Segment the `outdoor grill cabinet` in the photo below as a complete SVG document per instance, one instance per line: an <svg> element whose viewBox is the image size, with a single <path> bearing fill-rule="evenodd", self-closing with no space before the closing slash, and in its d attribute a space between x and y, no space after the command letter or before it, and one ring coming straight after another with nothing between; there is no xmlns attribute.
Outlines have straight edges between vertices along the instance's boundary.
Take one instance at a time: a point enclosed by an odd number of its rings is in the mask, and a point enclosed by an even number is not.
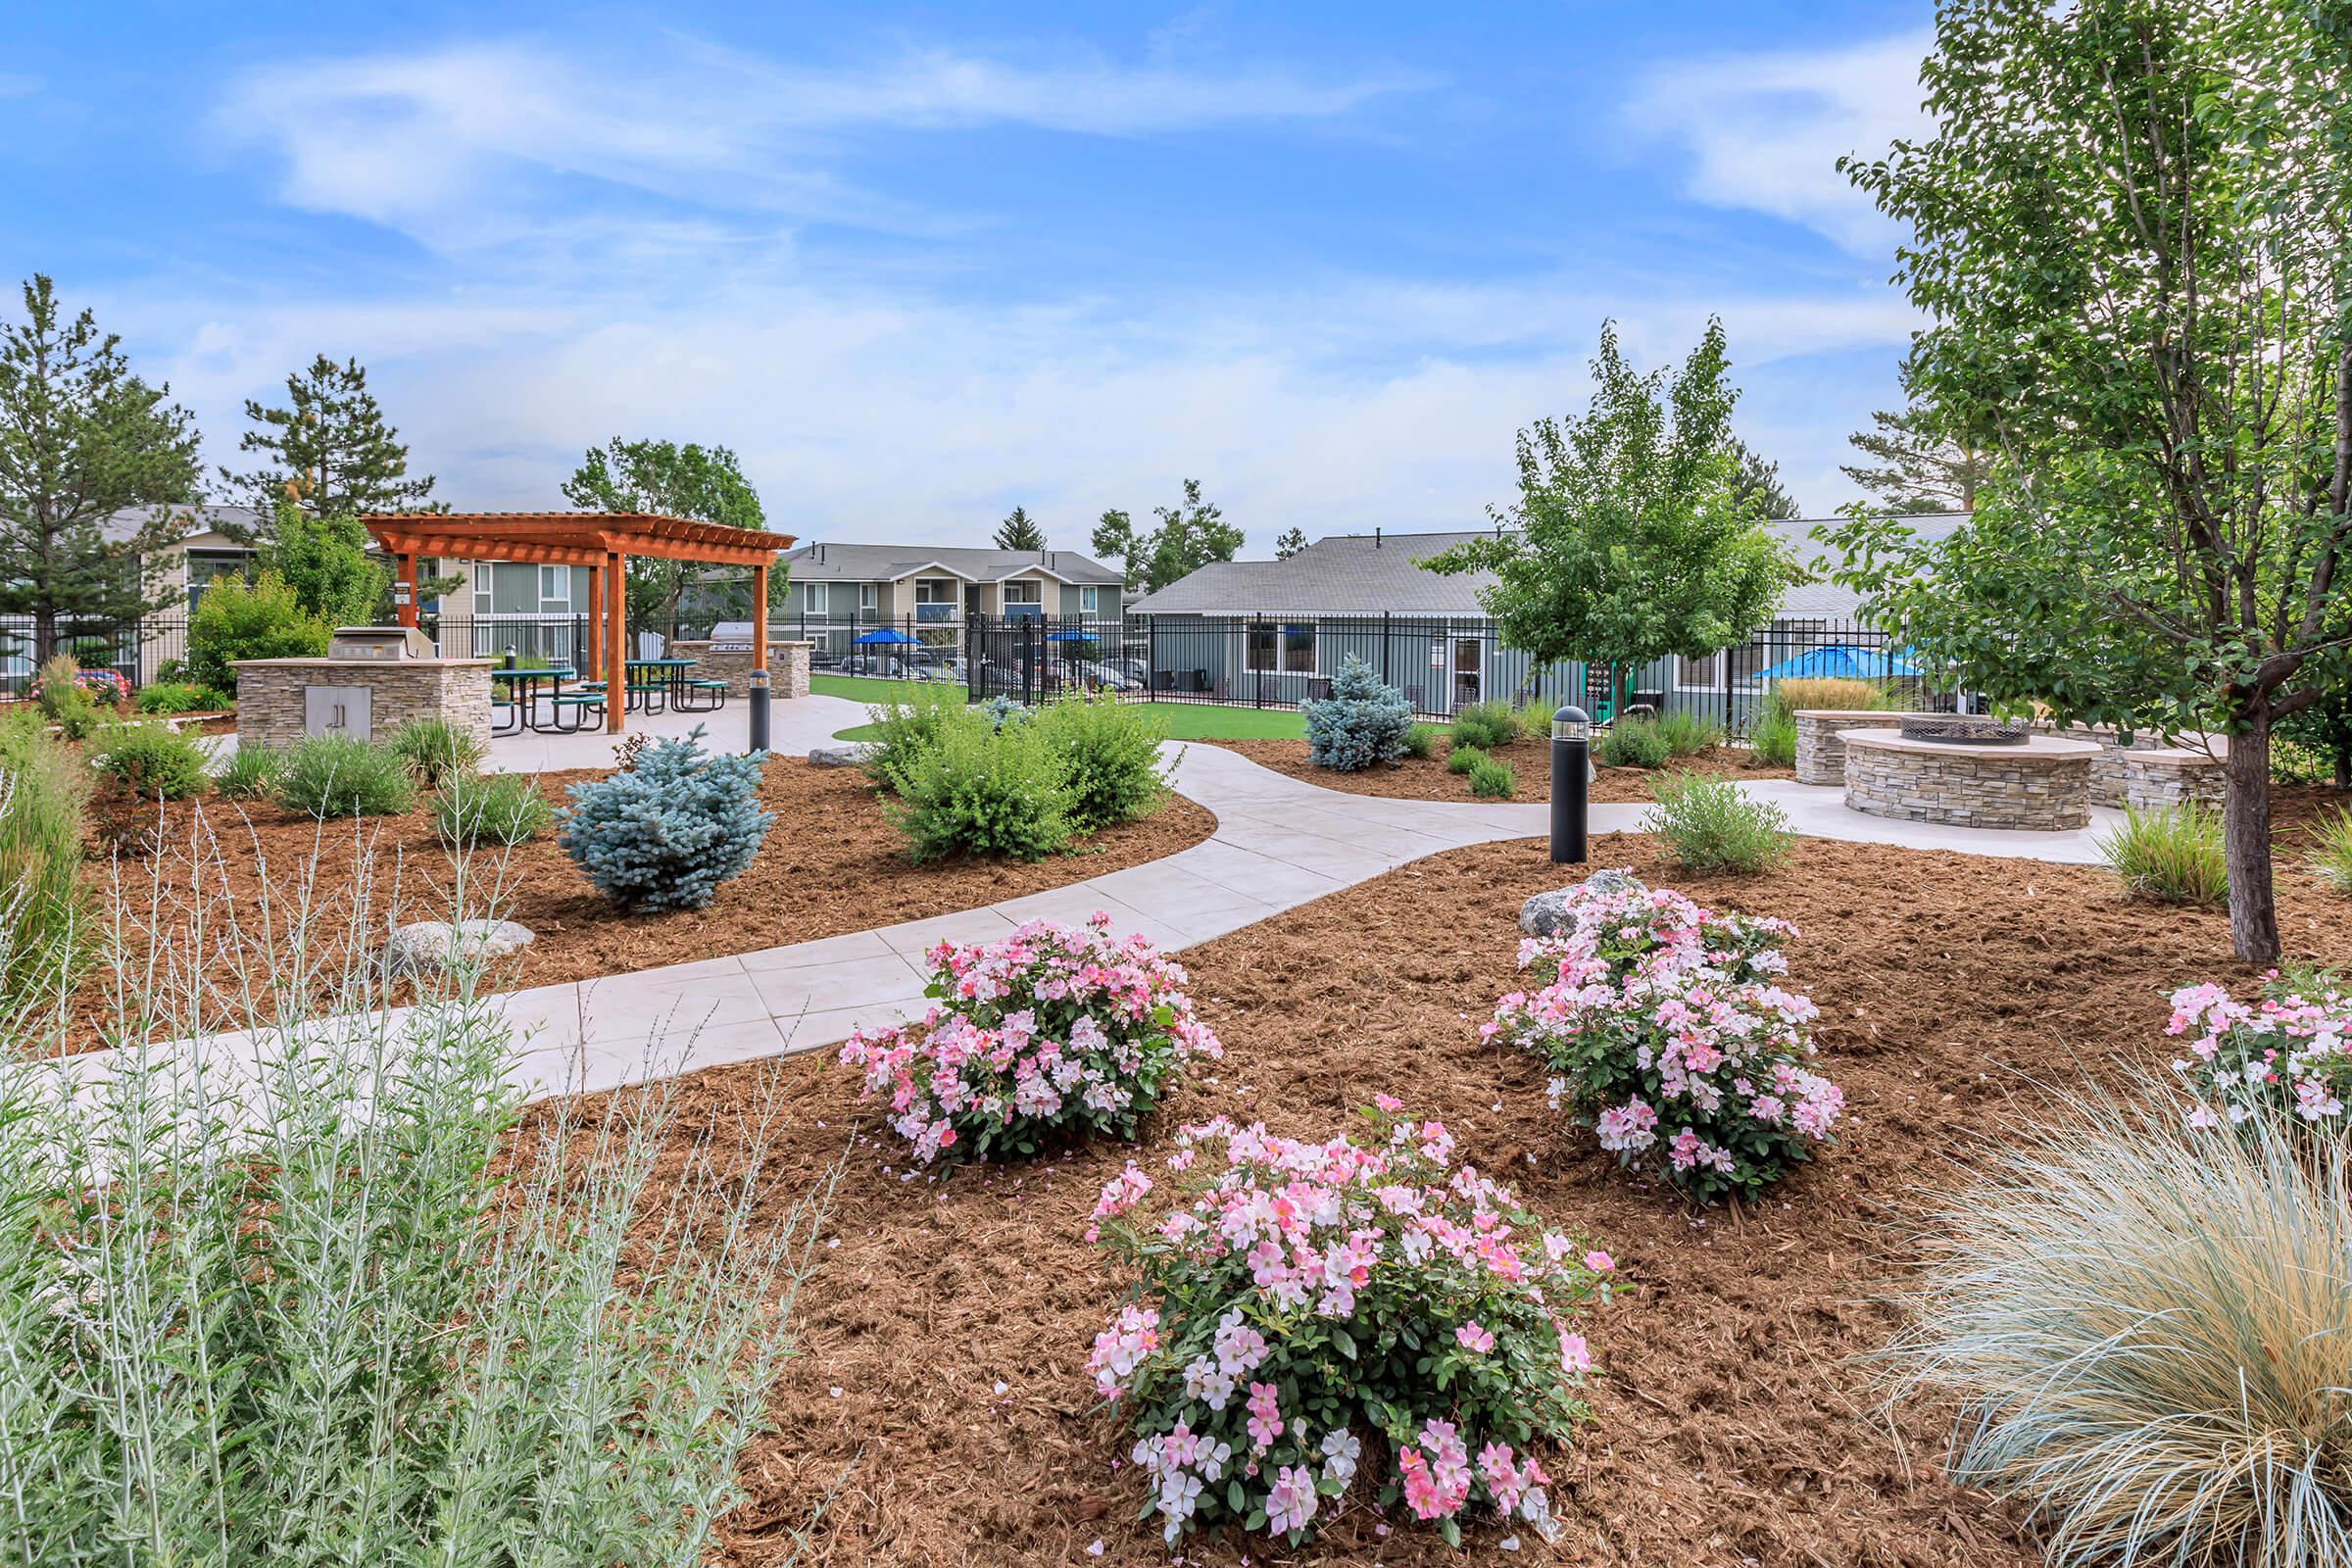
<svg viewBox="0 0 2352 1568"><path fill-rule="evenodd" d="M401 626L351 626L336 628L331 635L326 657L332 661L360 662L389 662L436 659L437 651L430 638L420 628Z"/></svg>

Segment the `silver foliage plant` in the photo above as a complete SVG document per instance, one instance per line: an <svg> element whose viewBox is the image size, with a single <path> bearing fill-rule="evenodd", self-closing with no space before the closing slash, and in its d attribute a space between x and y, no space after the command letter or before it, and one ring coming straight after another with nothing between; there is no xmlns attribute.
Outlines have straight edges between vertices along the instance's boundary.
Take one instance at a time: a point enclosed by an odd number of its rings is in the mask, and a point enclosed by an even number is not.
<svg viewBox="0 0 2352 1568"><path fill-rule="evenodd" d="M306 865L277 868L260 900L226 901L204 869L252 847L215 841L203 826L111 895L114 1051L102 1058L37 1059L67 1043L55 1004L19 1013L0 1069L0 1539L8 1564L690 1565L705 1562L788 1344L787 1317L821 1212L822 1195L773 1194L760 1175L771 1130L758 1104L722 1143L684 1125L674 1088L662 1084L526 1108L512 1082L514 1043L495 1001L463 974L408 1010L391 1013L374 949L400 918L494 914L495 869L379 867L364 832L322 830ZM170 1040L220 1022L224 999L252 1032L249 1051L197 1054ZM403 881L430 889L429 908L401 898ZM174 941L128 940L158 922ZM204 955L231 955L227 979Z"/></svg>

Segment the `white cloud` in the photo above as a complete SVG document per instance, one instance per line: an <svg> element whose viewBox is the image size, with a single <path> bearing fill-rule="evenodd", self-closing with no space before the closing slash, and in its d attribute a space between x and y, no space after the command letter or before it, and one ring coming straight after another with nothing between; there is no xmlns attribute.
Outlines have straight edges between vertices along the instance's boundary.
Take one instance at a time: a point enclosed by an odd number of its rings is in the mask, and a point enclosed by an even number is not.
<svg viewBox="0 0 2352 1568"><path fill-rule="evenodd" d="M1336 120L1382 96L1432 86L1421 74L1394 71L1322 80L1259 64L1222 71L1119 64L1088 50L1024 64L946 49L913 49L877 66L823 70L691 42L667 41L624 60L602 64L531 39L460 44L424 51L273 63L232 82L218 122L231 140L264 143L283 159L282 197L294 205L394 224L441 245L474 239L484 211L528 209L548 175L575 177L734 209L779 211L882 226L922 226L928 220L844 186L828 170L834 138L863 129L945 130L1008 124L1102 137L1172 132L1246 122Z"/></svg>
<svg viewBox="0 0 2352 1568"><path fill-rule="evenodd" d="M1893 228L1835 167L1840 155L1879 156L1897 137L1924 135L1933 125L1923 107L1917 70L1933 45L1926 33L1909 33L1840 48L1686 61L1664 67L1644 77L1626 109L1642 134L1681 146L1691 158L1686 193L1712 206L1757 210L1812 227L1850 250L1874 254L1886 250Z"/></svg>

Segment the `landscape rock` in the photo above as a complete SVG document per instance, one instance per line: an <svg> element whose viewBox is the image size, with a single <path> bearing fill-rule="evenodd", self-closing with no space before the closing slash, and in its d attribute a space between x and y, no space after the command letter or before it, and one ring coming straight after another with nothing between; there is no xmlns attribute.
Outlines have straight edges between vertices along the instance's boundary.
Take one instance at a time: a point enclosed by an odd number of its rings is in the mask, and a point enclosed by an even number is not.
<svg viewBox="0 0 2352 1568"><path fill-rule="evenodd" d="M418 921L397 928L384 945L383 963L388 977L407 973L428 978L476 969L530 945L536 939L532 929L513 921L477 919L458 922Z"/></svg>
<svg viewBox="0 0 2352 1568"><path fill-rule="evenodd" d="M811 764L822 766L862 766L874 750L868 743L847 743L811 748L808 756Z"/></svg>
<svg viewBox="0 0 2352 1568"><path fill-rule="evenodd" d="M1523 904L1519 918L1520 928L1528 935L1541 937L1557 934L1568 925L1571 900L1582 889L1589 888L1600 892L1614 892L1626 889L1642 889L1645 885L1628 872L1616 869L1603 869L1594 872L1579 886L1548 891L1533 896Z"/></svg>

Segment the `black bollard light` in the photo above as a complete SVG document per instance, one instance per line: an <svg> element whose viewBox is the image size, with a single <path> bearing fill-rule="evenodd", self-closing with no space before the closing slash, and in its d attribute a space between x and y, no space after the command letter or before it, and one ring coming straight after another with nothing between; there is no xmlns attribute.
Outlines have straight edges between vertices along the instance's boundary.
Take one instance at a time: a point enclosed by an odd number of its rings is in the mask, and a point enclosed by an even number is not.
<svg viewBox="0 0 2352 1568"><path fill-rule="evenodd" d="M769 749L770 737L769 675L766 669L760 668L750 671L748 691L749 748L752 753L766 753Z"/></svg>
<svg viewBox="0 0 2352 1568"><path fill-rule="evenodd" d="M1583 863L1588 858L1588 819L1590 717L1581 708L1564 705L1553 714L1551 734L1550 858L1554 864Z"/></svg>

